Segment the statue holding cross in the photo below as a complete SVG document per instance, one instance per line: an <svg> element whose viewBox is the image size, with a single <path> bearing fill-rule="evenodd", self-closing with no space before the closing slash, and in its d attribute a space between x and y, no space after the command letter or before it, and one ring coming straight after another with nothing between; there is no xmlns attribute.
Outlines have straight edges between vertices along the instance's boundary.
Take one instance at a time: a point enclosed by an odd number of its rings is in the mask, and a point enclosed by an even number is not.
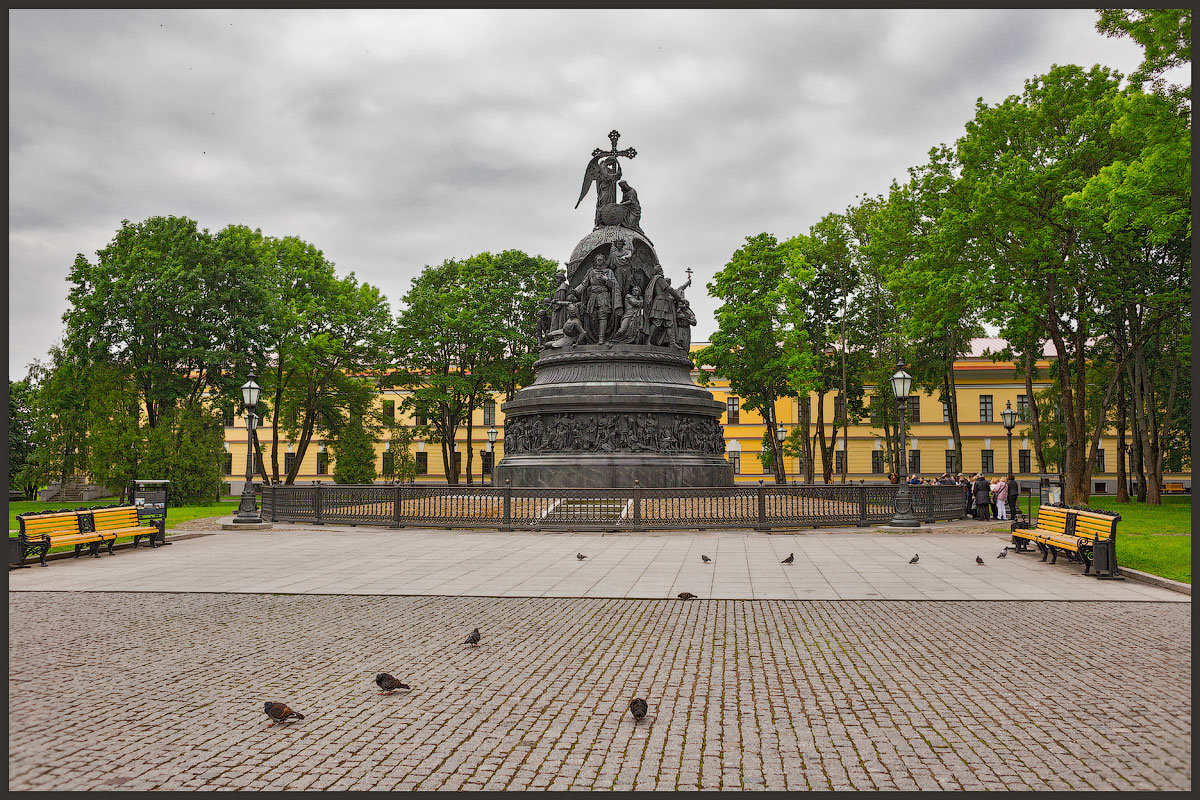
<svg viewBox="0 0 1200 800"><path fill-rule="evenodd" d="M617 187L621 182L622 174L618 157L634 158L638 154L633 147L617 150L617 143L620 135L618 131L614 130L608 134L612 146L609 150L595 149L585 171L582 190L576 205L576 209L595 181L597 188L597 201L595 221L596 228L606 225L627 225L630 208L626 203L617 203ZM640 205L637 205L637 216L640 217ZM638 203L634 192L633 203ZM633 220L633 225L637 226L637 220ZM627 194L632 190L625 188Z"/></svg>

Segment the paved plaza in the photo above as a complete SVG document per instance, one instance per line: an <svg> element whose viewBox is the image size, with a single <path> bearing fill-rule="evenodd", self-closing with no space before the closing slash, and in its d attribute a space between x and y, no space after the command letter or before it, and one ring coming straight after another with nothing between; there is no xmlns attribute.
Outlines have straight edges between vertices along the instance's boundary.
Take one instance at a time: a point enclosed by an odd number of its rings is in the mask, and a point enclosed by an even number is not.
<svg viewBox="0 0 1200 800"><path fill-rule="evenodd" d="M997 533L761 533L568 534L344 529L222 533L10 573L10 789L1089 789L1190 789L1191 598L1152 585L1081 578L1078 565L1047 565L1028 555L995 559L1004 542ZM287 702L306 719L272 727L261 707L267 700ZM372 678L384 670L411 684L413 690L380 697ZM649 715L637 724L625 709L635 695L648 699ZM478 648L461 643L473 626L483 633ZM668 599L683 589L702 596L693 602Z"/></svg>

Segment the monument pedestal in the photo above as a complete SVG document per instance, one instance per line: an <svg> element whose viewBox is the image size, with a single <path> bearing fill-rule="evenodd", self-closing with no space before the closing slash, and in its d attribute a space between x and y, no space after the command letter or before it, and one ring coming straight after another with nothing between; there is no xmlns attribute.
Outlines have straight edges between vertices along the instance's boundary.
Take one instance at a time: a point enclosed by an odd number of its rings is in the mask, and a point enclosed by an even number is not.
<svg viewBox="0 0 1200 800"><path fill-rule="evenodd" d="M720 419L724 406L691 380L692 362L682 350L646 345L582 345L565 349L545 350L534 366L537 379L502 407L505 414L504 458L495 467L496 482L510 481L513 487L628 488L637 480L642 487L682 487L733 486L733 470L724 456L725 446Z"/></svg>

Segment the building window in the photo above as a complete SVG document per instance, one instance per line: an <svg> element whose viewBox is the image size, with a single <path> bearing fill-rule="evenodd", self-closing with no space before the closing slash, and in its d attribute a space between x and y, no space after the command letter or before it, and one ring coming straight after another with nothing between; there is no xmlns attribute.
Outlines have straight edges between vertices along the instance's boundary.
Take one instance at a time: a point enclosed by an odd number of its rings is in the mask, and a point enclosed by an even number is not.
<svg viewBox="0 0 1200 800"><path fill-rule="evenodd" d="M981 450L981 472L986 473L990 473L994 471L994 451L989 449L985 450Z"/></svg>
<svg viewBox="0 0 1200 800"><path fill-rule="evenodd" d="M945 471L950 474L955 474L960 471L957 461L957 451L954 449L947 449L945 452Z"/></svg>
<svg viewBox="0 0 1200 800"><path fill-rule="evenodd" d="M233 454L227 451L224 455L224 474L230 476L233 474Z"/></svg>
<svg viewBox="0 0 1200 800"><path fill-rule="evenodd" d="M920 410L920 397L915 395L910 395L907 400L907 414L909 423L916 423L921 421Z"/></svg>
<svg viewBox="0 0 1200 800"><path fill-rule="evenodd" d="M416 426L424 426L428 425L428 421L426 416L421 412L414 412L413 417L415 427Z"/></svg>
<svg viewBox="0 0 1200 800"><path fill-rule="evenodd" d="M872 424L879 424L880 420L880 415L879 410L880 404L876 402L877 398L873 397L869 400L868 411L869 409L869 417Z"/></svg>
<svg viewBox="0 0 1200 800"><path fill-rule="evenodd" d="M293 467L295 463L296 455L295 453L285 453L284 460L284 469L285 475L290 475Z"/></svg>
<svg viewBox="0 0 1200 800"><path fill-rule="evenodd" d="M731 396L727 398L727 424L739 424L740 417L739 398L735 396Z"/></svg>
<svg viewBox="0 0 1200 800"><path fill-rule="evenodd" d="M393 474L394 464L394 454L389 450L382 452L381 473L386 476Z"/></svg>
<svg viewBox="0 0 1200 800"><path fill-rule="evenodd" d="M805 463L803 453L797 457L797 472L802 474L805 470Z"/></svg>
<svg viewBox="0 0 1200 800"><path fill-rule="evenodd" d="M1031 451L1029 450L1023 449L1018 451L1018 468L1021 473L1032 473L1031 464Z"/></svg>
<svg viewBox="0 0 1200 800"><path fill-rule="evenodd" d="M391 400L386 400L382 402L382 413L385 420L395 420L395 401Z"/></svg>
<svg viewBox="0 0 1200 800"><path fill-rule="evenodd" d="M727 454L728 462L732 465L734 474L741 474L741 469L740 452L729 452Z"/></svg>
<svg viewBox="0 0 1200 800"><path fill-rule="evenodd" d="M420 475L424 475L428 473L428 452L416 452L415 456L416 474Z"/></svg>
<svg viewBox="0 0 1200 800"><path fill-rule="evenodd" d="M228 408L222 409L223 419L223 423L225 427L233 427L234 423L234 411L232 407Z"/></svg>
<svg viewBox="0 0 1200 800"><path fill-rule="evenodd" d="M909 450L909 464L908 468L910 476L920 474L921 470L921 454L919 450Z"/></svg>
<svg viewBox="0 0 1200 800"><path fill-rule="evenodd" d="M299 416L298 409L292 408L287 412L286 421L287 427L294 428L298 427Z"/></svg>
<svg viewBox="0 0 1200 800"><path fill-rule="evenodd" d="M993 422L993 399L991 395L980 395L980 422Z"/></svg>
<svg viewBox="0 0 1200 800"><path fill-rule="evenodd" d="M254 458L254 472L257 476L263 474L265 471L263 464L261 453L256 452Z"/></svg>
<svg viewBox="0 0 1200 800"><path fill-rule="evenodd" d="M846 451L835 451L835 471L842 474L846 469Z"/></svg>
<svg viewBox="0 0 1200 800"><path fill-rule="evenodd" d="M885 470L885 452L881 450L874 450L871 454L871 458L872 466L871 470L873 474L884 474Z"/></svg>
<svg viewBox="0 0 1200 800"><path fill-rule="evenodd" d="M323 452L318 452L316 460L316 474L321 475L327 474L327 454Z"/></svg>
<svg viewBox="0 0 1200 800"><path fill-rule="evenodd" d="M1099 447L1095 452L1095 457L1093 463L1093 472L1104 473L1105 471L1105 450Z"/></svg>
<svg viewBox="0 0 1200 800"><path fill-rule="evenodd" d="M845 398L841 395L836 395L834 398L834 416L835 420L840 420L844 418L846 407Z"/></svg>
<svg viewBox="0 0 1200 800"><path fill-rule="evenodd" d="M1017 395L1017 404L1016 409L1018 422L1028 422L1030 418L1030 404L1028 395Z"/></svg>
<svg viewBox="0 0 1200 800"><path fill-rule="evenodd" d="M491 426L495 425L496 419L496 403L492 400L485 400L483 406L483 426Z"/></svg>
<svg viewBox="0 0 1200 800"><path fill-rule="evenodd" d="M492 474L493 454L492 452L484 451L481 454L481 474L486 475Z"/></svg>
<svg viewBox="0 0 1200 800"><path fill-rule="evenodd" d="M452 470L455 474L462 475L461 462L461 453L457 452L453 452L451 455Z"/></svg>

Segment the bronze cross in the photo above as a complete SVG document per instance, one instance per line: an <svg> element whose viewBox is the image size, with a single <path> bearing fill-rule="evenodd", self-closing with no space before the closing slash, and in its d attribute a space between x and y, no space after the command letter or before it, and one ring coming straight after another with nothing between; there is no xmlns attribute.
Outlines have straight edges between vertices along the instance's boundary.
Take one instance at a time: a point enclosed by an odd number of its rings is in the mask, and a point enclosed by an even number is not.
<svg viewBox="0 0 1200 800"><path fill-rule="evenodd" d="M612 157L623 156L633 159L637 155L637 151L631 147L617 151L617 145L620 135L618 131L614 129L607 135L611 142L611 148L608 152L597 147L592 154L593 158L604 155Z"/></svg>

